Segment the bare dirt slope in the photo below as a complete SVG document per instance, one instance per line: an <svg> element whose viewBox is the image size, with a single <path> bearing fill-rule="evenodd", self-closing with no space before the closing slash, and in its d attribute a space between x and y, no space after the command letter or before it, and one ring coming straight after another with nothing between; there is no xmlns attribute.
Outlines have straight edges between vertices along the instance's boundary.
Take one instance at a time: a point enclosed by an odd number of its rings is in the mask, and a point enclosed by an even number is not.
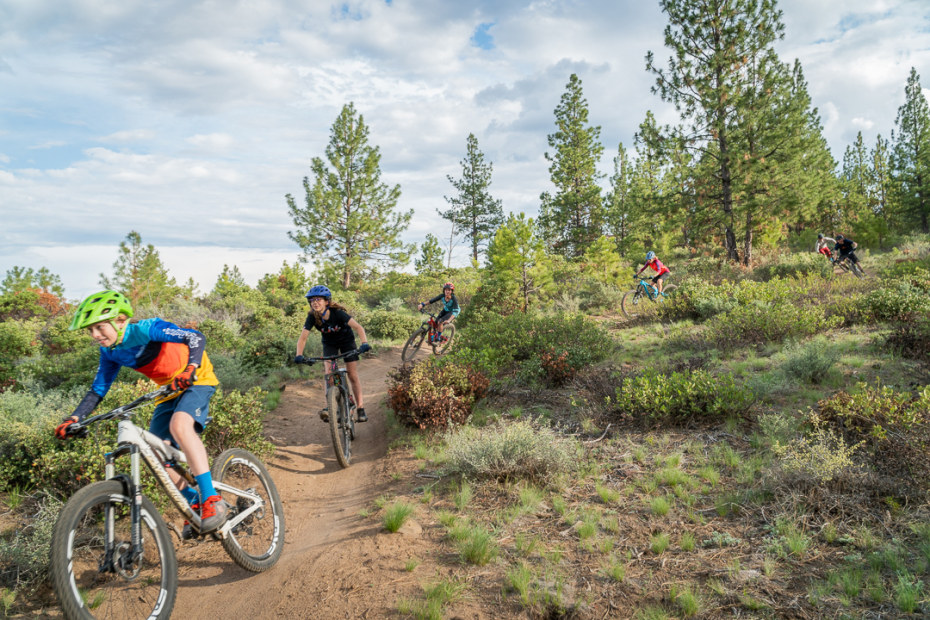
<svg viewBox="0 0 930 620"><path fill-rule="evenodd" d="M242 618L378 618L395 614L398 595L414 583L403 567L403 558L419 550L426 554L426 544L415 533L411 536L384 533L378 519L363 516L363 510L372 511L376 498L387 491L389 479L380 460L388 451L383 403L386 393L388 371L400 363L399 350L386 350L374 358L363 359L359 366L370 422L359 425L351 468L341 469L336 461L327 425L316 414L324 404L319 366L311 368L312 381L298 381L287 386L279 405L266 422L266 432L278 449L268 464L284 504L286 523L286 544L279 564L263 574L250 573L236 566L217 542L184 543L178 551L180 582L173 618L197 618L217 614Z"/></svg>

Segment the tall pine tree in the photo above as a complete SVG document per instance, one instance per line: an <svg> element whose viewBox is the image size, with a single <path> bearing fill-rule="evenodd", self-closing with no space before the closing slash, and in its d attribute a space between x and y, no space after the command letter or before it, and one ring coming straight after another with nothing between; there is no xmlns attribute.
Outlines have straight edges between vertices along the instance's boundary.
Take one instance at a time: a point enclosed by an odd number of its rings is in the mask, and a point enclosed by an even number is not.
<svg viewBox="0 0 930 620"><path fill-rule="evenodd" d="M930 108L922 90L916 69L912 67L905 89L905 102L898 110L896 121L897 132L894 137L893 168L898 187L898 200L902 218L912 226L917 226L924 233L930 233Z"/></svg>
<svg viewBox="0 0 930 620"><path fill-rule="evenodd" d="M601 175L596 168L603 150L600 140L600 126L589 126L587 102L583 95L581 80L576 74L572 74L555 112L557 131L548 136L548 144L554 151L544 155L550 163L550 178L557 189L554 195L544 192L541 196L540 226L544 230L553 249L573 258L580 257L587 246L601 235L604 227L604 210L597 180Z"/></svg>
<svg viewBox="0 0 930 620"><path fill-rule="evenodd" d="M742 128L739 115L745 115L759 85L772 83L765 71L783 71L778 63L767 60L775 41L783 37L784 26L774 0L660 0L660 5L670 20L665 30L665 44L672 52L667 68L659 68L651 51L647 55L647 69L657 76L653 91L673 104L689 127L686 144L714 160L716 188L712 195L719 210L719 223L722 229L727 256L732 260L740 260L737 244L738 221L735 206L734 169L746 147L745 136L734 135ZM752 240L744 238L744 246ZM747 227L744 236L752 230Z"/></svg>
<svg viewBox="0 0 930 620"><path fill-rule="evenodd" d="M504 219L501 201L492 197L488 191L491 181L493 166L491 162L485 162L484 155L479 149L477 138L470 132L466 142L466 157L461 161L462 176L459 180L447 175L448 180L458 192L456 196L444 197L451 207L447 210L439 212L442 217L452 222L454 228L469 241L472 249L472 258L476 263L479 258L479 253L491 238Z"/></svg>
<svg viewBox="0 0 930 620"><path fill-rule="evenodd" d="M343 288L348 288L355 277L364 272L371 262L384 262L393 267L405 264L409 259L413 247L401 241L401 235L408 227L413 211L399 212L395 210L401 192L399 184L391 187L381 182L380 155L379 148L368 144L369 130L362 115L356 112L353 103L345 105L331 128L330 141L325 150L326 161L318 157L312 158L311 169L314 179L312 186L308 177L304 177L305 201L300 207L290 194L286 195L289 211L297 230L287 234L304 251L304 258L315 254L321 262L329 263L341 272Z"/></svg>
<svg viewBox="0 0 930 620"><path fill-rule="evenodd" d="M613 174L609 177L610 189L605 198L605 216L609 233L614 237L615 245L621 256L625 256L632 232L634 206L630 191L632 167L629 156L621 142L618 148L618 153L613 160Z"/></svg>
<svg viewBox="0 0 930 620"><path fill-rule="evenodd" d="M131 231L119 245L119 255L113 266L114 272L112 278L100 273L100 283L105 288L119 291L128 297L134 307L142 303L154 306L178 294L179 289L174 278L169 276L158 252L152 244L144 245L139 232Z"/></svg>

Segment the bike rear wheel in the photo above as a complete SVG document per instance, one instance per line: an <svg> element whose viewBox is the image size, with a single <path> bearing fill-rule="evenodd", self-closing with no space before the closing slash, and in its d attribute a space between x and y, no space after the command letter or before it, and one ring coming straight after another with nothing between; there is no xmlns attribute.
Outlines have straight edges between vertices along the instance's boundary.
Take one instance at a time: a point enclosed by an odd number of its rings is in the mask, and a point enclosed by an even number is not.
<svg viewBox="0 0 930 620"><path fill-rule="evenodd" d="M174 605L178 582L176 555L166 525L150 500L143 496L141 506L141 529L142 555L132 559L131 525L131 498L126 496L121 481L109 480L95 483L80 490L66 503L54 527L51 543L50 562L51 581L65 617L86 619L99 618L169 618ZM105 545L110 531L112 544L109 555Z"/></svg>
<svg viewBox="0 0 930 620"><path fill-rule="evenodd" d="M435 355L440 356L446 353L451 346L455 333L455 326L452 324L446 324L441 335L447 340L433 344L433 351Z"/></svg>
<svg viewBox="0 0 930 620"><path fill-rule="evenodd" d="M329 410L329 421L334 450L338 461L341 467L346 468L350 466L351 460L351 444L352 438L350 414L345 396L342 390L334 386L327 391L327 402Z"/></svg>
<svg viewBox="0 0 930 620"><path fill-rule="evenodd" d="M427 335L427 328L420 326L410 337L405 344L402 353L402 361L406 363L412 361L413 359L420 350Z"/></svg>
<svg viewBox="0 0 930 620"><path fill-rule="evenodd" d="M224 548L231 558L241 567L252 572L263 572L277 562L283 550L285 526L283 507L274 482L261 460L246 450L234 448L225 451L215 459L212 472L213 480L259 496L264 507L252 513L230 530L229 535L222 540ZM229 519L234 519L253 505L254 500L228 491L219 491L230 506Z"/></svg>

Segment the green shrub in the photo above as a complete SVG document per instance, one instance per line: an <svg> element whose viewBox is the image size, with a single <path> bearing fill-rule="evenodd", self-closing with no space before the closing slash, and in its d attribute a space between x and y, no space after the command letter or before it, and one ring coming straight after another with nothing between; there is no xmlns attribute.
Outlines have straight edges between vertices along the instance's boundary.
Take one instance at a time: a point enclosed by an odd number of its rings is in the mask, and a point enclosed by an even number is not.
<svg viewBox="0 0 930 620"><path fill-rule="evenodd" d="M888 336L886 341L888 345L905 357L922 361L930 364L930 316L913 316L894 324L892 331Z"/></svg>
<svg viewBox="0 0 930 620"><path fill-rule="evenodd" d="M892 485L889 491L905 496L924 492L930 485L930 393L930 386L915 394L904 391L897 391L888 386L869 387L860 383L854 393L840 392L818 403L821 418L840 431L849 442L863 442L863 451L871 466L882 479L882 484Z"/></svg>
<svg viewBox="0 0 930 620"><path fill-rule="evenodd" d="M790 343L784 350L786 357L781 366L784 373L789 376L804 382L819 384L826 376L835 363L835 356L830 350L828 343L824 338L819 338L811 342L805 343Z"/></svg>
<svg viewBox="0 0 930 620"><path fill-rule="evenodd" d="M231 353L237 351L246 344L241 335L241 325L236 321L229 319L223 320L205 319L197 325L197 329L203 333L206 338L207 344L211 352L224 352Z"/></svg>
<svg viewBox="0 0 930 620"><path fill-rule="evenodd" d="M816 413L811 413L808 418L809 430L801 437L782 443L777 439L772 446L773 453L781 460L782 467L789 473L800 476L816 484L823 484L831 481L843 471L853 467L854 463L852 456L861 446L863 441L851 446L837 433L826 425Z"/></svg>
<svg viewBox="0 0 930 620"><path fill-rule="evenodd" d="M892 285L875 290L865 295L862 302L873 320L884 321L897 321L906 320L913 315L925 315L930 312L930 279L926 283L914 280L898 281Z"/></svg>
<svg viewBox="0 0 930 620"><path fill-rule="evenodd" d="M709 322L705 337L708 342L723 349L754 344L765 344L771 342L778 342L788 338L801 338L822 332L838 325L843 321L840 317L828 317L821 306L805 307L789 303L774 303L755 302L737 307L724 314L716 316Z"/></svg>
<svg viewBox="0 0 930 620"><path fill-rule="evenodd" d="M24 526L14 529L10 536L0 538L0 585L28 595L43 582L49 571L49 555L52 532L62 506L62 502L53 497L46 497L38 502L34 514L25 522Z"/></svg>
<svg viewBox="0 0 930 620"><path fill-rule="evenodd" d="M775 262L764 265L754 270L753 276L763 282L778 278L786 278L799 276L814 275L823 278L827 278L831 276L833 269L831 263L819 253L807 252L781 254Z"/></svg>
<svg viewBox="0 0 930 620"><path fill-rule="evenodd" d="M715 375L703 370L693 370L664 375L654 371L649 371L639 376L623 379L608 403L614 411L624 417L635 419L643 419L655 424L673 423L678 424L701 420L719 421L726 418L744 413L755 401L752 392L742 384L738 384L731 375Z"/></svg>
<svg viewBox="0 0 930 620"><path fill-rule="evenodd" d="M563 314L543 315L518 313L508 316L486 315L480 328L468 330L453 350L452 356L463 363L477 367L488 376L495 376L512 371L524 380L539 381L552 386L563 384L580 370L609 356L611 342L595 323L581 315Z"/></svg>
<svg viewBox="0 0 930 620"><path fill-rule="evenodd" d="M446 433L445 439L448 460L446 467L449 472L468 478L507 480L525 479L544 484L552 481L554 477L574 470L576 462L575 446L571 440L559 435L550 428L537 426L524 420L513 423L480 428L466 426Z"/></svg>
<svg viewBox="0 0 930 620"><path fill-rule="evenodd" d="M386 309L375 309L365 314L363 327L369 337L380 338L390 340L406 340L414 330L418 328L422 321L422 317L413 315L402 311L393 311Z"/></svg>
<svg viewBox="0 0 930 620"><path fill-rule="evenodd" d="M449 359L440 361L437 357L430 357L422 361L396 369L389 374L391 382L388 389L389 406L402 424L422 429L431 428L445 428L453 424L463 424L472 411L474 403L485 396L489 383L484 375L468 366Z"/></svg>

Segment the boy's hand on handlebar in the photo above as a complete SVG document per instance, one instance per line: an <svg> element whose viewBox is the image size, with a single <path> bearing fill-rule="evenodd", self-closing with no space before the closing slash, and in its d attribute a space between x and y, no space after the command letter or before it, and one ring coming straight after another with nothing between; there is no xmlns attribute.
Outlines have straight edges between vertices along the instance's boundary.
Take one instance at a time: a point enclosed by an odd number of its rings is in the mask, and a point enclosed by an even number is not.
<svg viewBox="0 0 930 620"><path fill-rule="evenodd" d="M302 355L297 355L294 359L294 363L297 364L313 365L315 362L306 358Z"/></svg>
<svg viewBox="0 0 930 620"><path fill-rule="evenodd" d="M190 387L196 379L196 366L189 364L184 370L173 379L170 385L173 391L179 391L184 390Z"/></svg>
<svg viewBox="0 0 930 620"><path fill-rule="evenodd" d="M69 436L76 435L82 432L86 433L86 428L82 427L77 416L72 415L63 418L61 422L56 428L54 432L57 438L63 440L67 439ZM78 425L77 427L73 427L73 425Z"/></svg>
<svg viewBox="0 0 930 620"><path fill-rule="evenodd" d="M426 305L422 302L421 301L418 305L418 308L421 312L425 306Z"/></svg>
<svg viewBox="0 0 930 620"><path fill-rule="evenodd" d="M358 349L359 354L363 354L371 350L371 346L366 342L367 343L362 343Z"/></svg>

